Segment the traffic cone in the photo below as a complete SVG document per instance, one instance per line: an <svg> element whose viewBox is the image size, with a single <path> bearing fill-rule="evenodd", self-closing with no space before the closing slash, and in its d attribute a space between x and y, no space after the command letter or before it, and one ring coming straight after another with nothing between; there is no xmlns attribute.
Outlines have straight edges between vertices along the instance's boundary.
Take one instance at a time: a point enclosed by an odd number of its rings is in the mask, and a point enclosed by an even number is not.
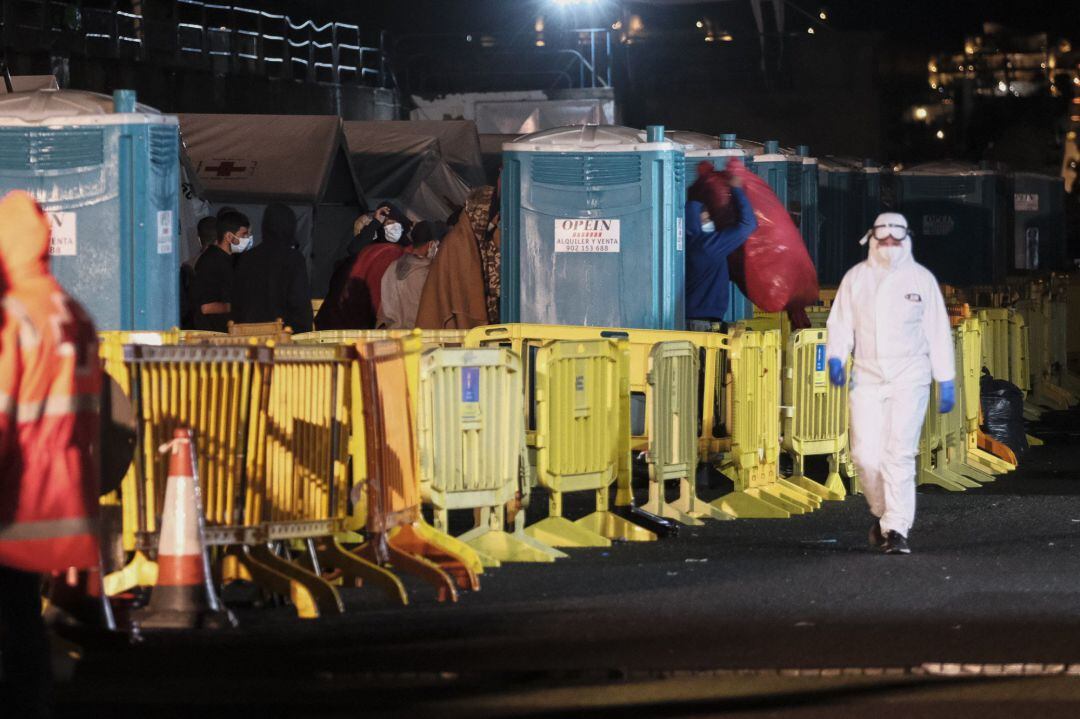
<svg viewBox="0 0 1080 719"><path fill-rule="evenodd" d="M204 542L204 522L193 458L194 450L191 429L175 429L173 440L162 447L161 451L170 453L169 470L158 545L158 575L148 606L135 614L134 621L140 629L170 629L215 628L236 624L232 615L222 608L210 581Z"/></svg>

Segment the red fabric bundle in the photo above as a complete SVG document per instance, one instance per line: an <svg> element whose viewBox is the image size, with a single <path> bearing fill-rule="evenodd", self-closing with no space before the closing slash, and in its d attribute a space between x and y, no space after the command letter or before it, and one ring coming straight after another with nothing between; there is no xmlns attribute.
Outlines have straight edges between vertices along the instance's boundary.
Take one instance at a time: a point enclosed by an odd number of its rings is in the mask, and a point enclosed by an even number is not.
<svg viewBox="0 0 1080 719"><path fill-rule="evenodd" d="M735 176L739 177L757 219L758 227L741 248L728 257L730 277L754 305L768 312L787 311L794 328L810 327L804 308L816 304L819 292L816 272L801 236L786 209L766 182L748 170L740 160L732 158L724 171L716 171L710 163L704 162L699 166L699 178L690 189L689 198L704 203L718 228L736 222L735 207L731 199L730 179Z"/></svg>

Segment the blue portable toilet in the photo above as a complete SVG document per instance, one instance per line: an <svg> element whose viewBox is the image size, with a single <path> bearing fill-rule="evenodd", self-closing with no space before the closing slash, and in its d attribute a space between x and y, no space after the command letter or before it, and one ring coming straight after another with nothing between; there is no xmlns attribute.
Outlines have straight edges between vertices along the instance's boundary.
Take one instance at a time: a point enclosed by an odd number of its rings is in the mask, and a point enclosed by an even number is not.
<svg viewBox="0 0 1080 719"><path fill-rule="evenodd" d="M818 160L819 207L820 225L818 275L822 285L837 285L849 268L866 258L866 247L858 244L859 239L864 235L882 209L882 170L874 161L868 159L861 161L830 156Z"/></svg>
<svg viewBox="0 0 1080 719"><path fill-rule="evenodd" d="M784 154L788 156L790 164L788 170L788 195L786 207L801 235L815 268L819 266L819 233L818 186L818 159L810 156L809 146L800 145L793 149L785 150Z"/></svg>
<svg viewBox="0 0 1080 719"><path fill-rule="evenodd" d="M683 148L686 170L686 185L688 189L698 177L698 165L704 161L708 161L718 170L724 169L729 159L736 156L750 168L753 161L748 148L740 146L735 134L722 134L715 137L707 134L683 131L670 131L666 133L668 139L680 144ZM753 318L754 306L733 281L729 287L729 297L727 309L723 321L730 323Z"/></svg>
<svg viewBox="0 0 1080 719"><path fill-rule="evenodd" d="M58 281L88 310L98 330L166 330L179 324L179 140L177 119L136 103L133 90L117 90L112 97L87 92L46 89L0 96L0 194L15 190L27 190L41 205L51 222L50 265Z"/></svg>
<svg viewBox="0 0 1080 719"><path fill-rule="evenodd" d="M1064 181L1062 177L1033 173L1017 172L1008 175L1008 230L1010 237L1010 270L1022 272L1053 271L1070 271L1067 242Z"/></svg>
<svg viewBox="0 0 1080 719"><path fill-rule="evenodd" d="M778 140L767 140L762 144L740 141L744 145L753 158L753 162L748 164L748 168L764 180L772 189L785 208L789 208L789 172L793 163L787 155L782 153ZM801 160L797 163L801 168Z"/></svg>
<svg viewBox="0 0 1080 719"><path fill-rule="evenodd" d="M1006 184L1004 175L987 167L958 162L943 162L921 165L896 173L894 177L897 210L905 215L914 236L914 253L917 260L933 272L940 282L962 286L996 284L1005 280L1008 266L1009 235L1006 225Z"/></svg>
<svg viewBox="0 0 1080 719"><path fill-rule="evenodd" d="M501 208L502 260L501 320L510 322L664 329L684 328L684 159L681 147L665 139L662 126L651 126L643 139L639 130L617 126L577 125L538 132L505 144Z"/></svg>

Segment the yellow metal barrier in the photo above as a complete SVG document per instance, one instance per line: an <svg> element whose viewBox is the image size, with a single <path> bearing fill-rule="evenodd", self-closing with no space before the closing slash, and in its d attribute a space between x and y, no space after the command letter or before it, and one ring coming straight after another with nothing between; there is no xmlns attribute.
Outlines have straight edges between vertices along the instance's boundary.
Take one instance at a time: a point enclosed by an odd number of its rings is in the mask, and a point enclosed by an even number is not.
<svg viewBox="0 0 1080 719"><path fill-rule="evenodd" d="M254 337L269 337L278 338L284 335L292 335L292 329L284 325L284 321L280 319L269 322L245 323L238 323L230 320L227 324L227 333L231 336Z"/></svg>
<svg viewBox="0 0 1080 719"><path fill-rule="evenodd" d="M1009 311L1005 309L977 309L977 315L982 327L982 346L981 350L982 366L986 368L993 377L1000 379L1009 379Z"/></svg>
<svg viewBox="0 0 1080 719"><path fill-rule="evenodd" d="M647 377L650 352L658 342L687 341L694 345L699 355L699 397L698 442L699 460L703 462L719 462L722 454L731 448L725 412L726 400L723 379L727 371L726 357L729 340L728 335L716 333L548 325L510 324L479 327L469 331L465 340L467 346L505 346L521 356L529 395L535 382L533 369L535 354L543 343L554 340L582 340L612 338L626 338L630 344L631 444L633 452L646 452L650 446L646 418L653 415L652 392ZM630 477L620 475L616 504L624 506L629 503ZM533 401L526 402L527 433L531 443L535 430L533 415Z"/></svg>
<svg viewBox="0 0 1080 719"><path fill-rule="evenodd" d="M439 347L463 347L466 334L466 330L320 330L293 335L292 341L299 344L354 344L358 342L385 340L397 340L409 337L419 332L422 340L423 348L428 349Z"/></svg>
<svg viewBox="0 0 1080 719"><path fill-rule="evenodd" d="M1050 305L1050 314L1049 330L1050 334L1049 349L1053 379L1063 390L1071 394L1072 404L1075 404L1080 396L1080 376L1069 370L1068 353L1069 340L1068 333L1068 301L1070 277L1064 274L1055 274L1050 277L1048 298Z"/></svg>
<svg viewBox="0 0 1080 719"><path fill-rule="evenodd" d="M825 352L827 339L827 329L806 329L797 331L789 337L785 357L782 391L783 447L793 458L794 472L790 482L827 500L842 500L847 494L840 476L842 456L847 448L848 432L848 387L835 387L829 383ZM829 473L824 485L807 478L804 473L805 457L825 454L829 459Z"/></svg>
<svg viewBox="0 0 1080 719"><path fill-rule="evenodd" d="M535 408L536 428L532 444L536 450L537 481L550 492L549 516L524 530L533 538L553 546L608 546L612 538L639 541L655 540L656 536L609 511L609 488L621 471L629 471L629 344L624 340L558 341L543 344L535 356ZM593 491L596 495L596 511L574 522L563 517L563 493L575 491Z"/></svg>
<svg viewBox="0 0 1080 719"><path fill-rule="evenodd" d="M459 538L475 549L488 566L497 566L502 561L550 562L566 555L533 539L524 533L524 512L517 512L514 533L506 532L506 506L529 488L520 478L528 472L524 433L523 393L519 358L507 349L436 349L425 354L421 360L420 449L422 479L430 485L430 495L434 508L435 528L447 533L449 528L448 515L450 509L476 509L477 525Z"/></svg>
<svg viewBox="0 0 1080 719"><path fill-rule="evenodd" d="M698 386L700 364L698 347L687 341L670 341L655 344L650 352L647 376L652 398L646 431L649 438L648 461L650 478L648 502L642 508L658 516L671 518L688 525L702 525L701 518L730 519L727 515L696 496L696 472L698 461L698 440L697 423L700 412ZM665 501L665 483L676 479L679 483L679 495L675 503Z"/></svg>
<svg viewBox="0 0 1080 719"><path fill-rule="evenodd" d="M821 498L780 477L778 472L781 363L780 331L755 332L737 328L731 340L730 355L731 372L727 381L732 386L729 395L732 436L732 448L722 468L735 484L734 491L714 501L713 505L730 515L738 517L784 518L814 510L820 506Z"/></svg>

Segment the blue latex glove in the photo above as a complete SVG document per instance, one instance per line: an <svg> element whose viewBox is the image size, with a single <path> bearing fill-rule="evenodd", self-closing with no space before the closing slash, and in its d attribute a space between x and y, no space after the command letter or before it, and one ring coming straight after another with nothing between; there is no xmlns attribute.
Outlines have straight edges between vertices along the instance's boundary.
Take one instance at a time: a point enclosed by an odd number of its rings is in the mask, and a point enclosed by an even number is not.
<svg viewBox="0 0 1080 719"><path fill-rule="evenodd" d="M838 358L829 358L828 362L829 376L830 381L834 386L841 387L846 384L846 375L844 362Z"/></svg>
<svg viewBox="0 0 1080 719"><path fill-rule="evenodd" d="M945 414L950 412L955 406L955 386L953 381L939 382L939 405L938 410L940 414Z"/></svg>

